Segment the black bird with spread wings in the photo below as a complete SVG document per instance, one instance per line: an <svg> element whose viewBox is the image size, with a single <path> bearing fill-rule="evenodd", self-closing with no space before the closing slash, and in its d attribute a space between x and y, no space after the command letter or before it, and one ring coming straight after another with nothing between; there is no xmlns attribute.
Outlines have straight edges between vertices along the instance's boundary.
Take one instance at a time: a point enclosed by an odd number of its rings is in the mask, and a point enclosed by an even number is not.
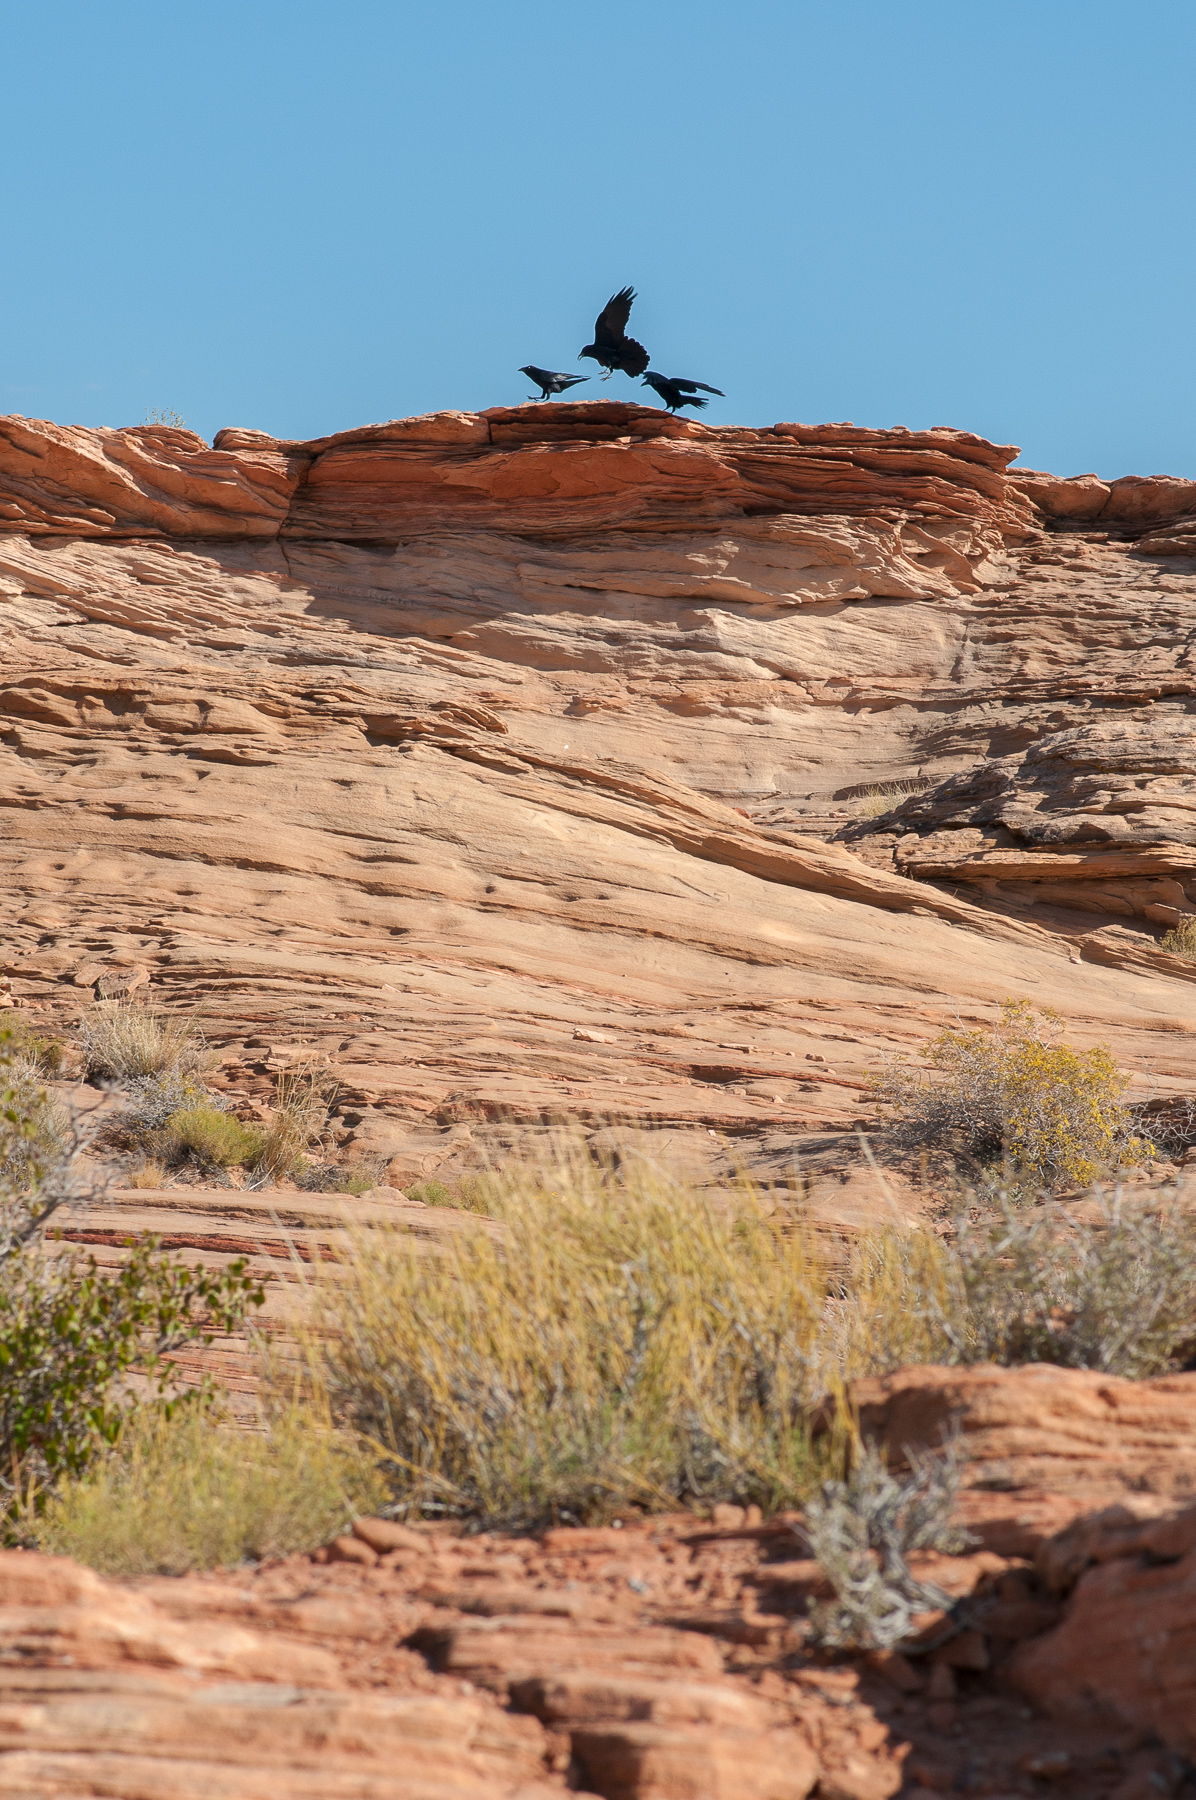
<svg viewBox="0 0 1196 1800"><path fill-rule="evenodd" d="M522 366L519 372L526 374L541 390L541 400L548 400L554 395L564 392L573 386L588 381L589 377L579 377L567 373L553 372L533 365Z"/></svg>
<svg viewBox="0 0 1196 1800"><path fill-rule="evenodd" d="M630 285L611 297L595 322L593 342L584 347L578 356L592 358L607 370L604 381L618 368L631 377L642 375L649 365L650 357L642 345L625 333L632 304L637 296Z"/></svg>
<svg viewBox="0 0 1196 1800"><path fill-rule="evenodd" d="M671 412L676 412L679 407L686 405L702 408L709 403L697 397L698 391L723 397L723 391L699 382L677 377L670 378L650 370L644 376L643 385L650 385L664 402Z"/></svg>

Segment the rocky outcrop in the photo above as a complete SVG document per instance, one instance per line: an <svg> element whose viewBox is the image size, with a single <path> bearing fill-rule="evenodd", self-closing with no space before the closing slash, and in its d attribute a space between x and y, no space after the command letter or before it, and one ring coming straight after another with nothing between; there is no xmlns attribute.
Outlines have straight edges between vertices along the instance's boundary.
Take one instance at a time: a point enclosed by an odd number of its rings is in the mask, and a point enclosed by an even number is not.
<svg viewBox="0 0 1196 1800"><path fill-rule="evenodd" d="M1037 1779L1078 1800L1115 1800L1180 1791L1196 1708L1196 1669L1190 1624L1196 1521L1190 1498L1193 1376L1138 1385L1042 1367L1019 1370L911 1369L855 1391L863 1429L895 1446L931 1442L953 1421L971 1458L961 1517L980 1541L961 1555L919 1554L915 1570L948 1604L919 1618L917 1637L899 1652L830 1659L811 1644L807 1604L828 1592L796 1513L763 1520L754 1509L722 1505L706 1520L687 1513L516 1537L367 1519L315 1554L207 1576L105 1582L66 1560L13 1551L0 1555L0 1795L252 1800L278 1792L410 1800L541 1800L578 1791L612 1800L803 1800L812 1795L864 1800L955 1791L1019 1794Z"/></svg>

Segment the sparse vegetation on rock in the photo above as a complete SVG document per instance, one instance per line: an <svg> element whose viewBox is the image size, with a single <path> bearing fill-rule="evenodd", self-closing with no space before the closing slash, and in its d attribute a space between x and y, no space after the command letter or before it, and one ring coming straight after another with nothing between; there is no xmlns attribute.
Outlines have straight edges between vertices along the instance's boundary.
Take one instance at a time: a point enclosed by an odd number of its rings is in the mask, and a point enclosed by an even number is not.
<svg viewBox="0 0 1196 1800"><path fill-rule="evenodd" d="M308 1549L347 1528L354 1517L381 1504L386 1490L373 1458L331 1429L326 1418L309 1410L287 1409L252 1435L225 1421L211 1406L191 1406L170 1412L146 1407L126 1417L110 1452L58 1484L31 1530L38 1546L111 1574L181 1573Z"/></svg>
<svg viewBox="0 0 1196 1800"><path fill-rule="evenodd" d="M999 1023L992 1031L952 1029L942 1032L925 1051L932 1075L897 1062L872 1080L874 1099L895 1109L897 1138L906 1145L945 1153L983 1186L1028 1194L1086 1185L1113 1166L1138 1159L1151 1148L1133 1134L1131 1113L1124 1100L1127 1082L1104 1045L1080 1052L1058 1042L1062 1019L1049 1008L1037 1013L1026 1001L1006 1000Z"/></svg>
<svg viewBox="0 0 1196 1800"><path fill-rule="evenodd" d="M733 1499L772 1508L805 1492L819 1471L804 1416L822 1378L818 1363L826 1274L806 1235L744 1193L732 1209L643 1169L622 1185L606 1184L601 1170L575 1155L548 1169L515 1170L505 1178L495 1207L501 1230L479 1223L454 1235L440 1256L430 1257L404 1233L373 1234L321 1290L322 1373L335 1415L385 1448L398 1502L406 1510L446 1511L506 1523L601 1517L627 1504L659 1506Z"/></svg>
<svg viewBox="0 0 1196 1800"><path fill-rule="evenodd" d="M909 1566L909 1555L920 1550L961 1551L968 1537L951 1521L959 1486L958 1448L950 1443L940 1455L910 1453L911 1473L903 1480L888 1470L882 1453L870 1443L862 1447L847 1478L828 1481L805 1504L804 1521L812 1552L835 1589L835 1601L814 1604L810 1615L815 1641L829 1648L890 1649L913 1636L915 1615L951 1604L940 1589L917 1578Z"/></svg>

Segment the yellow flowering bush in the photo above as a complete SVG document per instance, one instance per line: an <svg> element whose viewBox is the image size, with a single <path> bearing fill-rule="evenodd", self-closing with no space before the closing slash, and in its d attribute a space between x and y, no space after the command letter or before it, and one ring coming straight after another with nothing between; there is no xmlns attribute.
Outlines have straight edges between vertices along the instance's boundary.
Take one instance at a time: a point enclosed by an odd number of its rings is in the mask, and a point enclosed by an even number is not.
<svg viewBox="0 0 1196 1800"><path fill-rule="evenodd" d="M1005 1185L1039 1191L1090 1183L1105 1169L1150 1153L1153 1146L1132 1134L1130 1113L1123 1098L1127 1082L1104 1045L1080 1052L1056 1041L1063 1021L1050 1008L1037 1012L1027 1001L1005 1000L999 1024L992 1030L946 1030L933 1041L926 1052L929 1074L897 1064L873 1080L873 1097L896 1108L899 1135L908 1143L951 1151L978 1166L1005 1165Z"/></svg>

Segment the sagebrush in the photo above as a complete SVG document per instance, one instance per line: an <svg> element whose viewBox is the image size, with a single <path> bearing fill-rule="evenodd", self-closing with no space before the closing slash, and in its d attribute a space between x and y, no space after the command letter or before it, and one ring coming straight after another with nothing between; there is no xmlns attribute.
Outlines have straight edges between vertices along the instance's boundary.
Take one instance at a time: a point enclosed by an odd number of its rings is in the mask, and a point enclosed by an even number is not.
<svg viewBox="0 0 1196 1800"><path fill-rule="evenodd" d="M1139 1378L1187 1365L1196 1346L1196 1223L1173 1196L1128 1206L1116 1190L1091 1196L1080 1212L1059 1204L1031 1213L1006 1194L989 1207L963 1210L946 1237L922 1230L893 1230L865 1236L857 1245L843 1297L832 1306L835 1363L852 1373L922 1362L1019 1364L1042 1362Z"/></svg>
<svg viewBox="0 0 1196 1800"><path fill-rule="evenodd" d="M907 1451L910 1473L904 1480L891 1472L875 1445L862 1445L848 1478L828 1481L805 1503L804 1526L813 1554L835 1590L835 1599L810 1607L813 1641L826 1647L887 1650L913 1635L916 1614L951 1605L943 1591L915 1576L907 1559L922 1549L956 1553L966 1547L968 1537L951 1523L961 1475L957 1446L950 1443L939 1456Z"/></svg>

